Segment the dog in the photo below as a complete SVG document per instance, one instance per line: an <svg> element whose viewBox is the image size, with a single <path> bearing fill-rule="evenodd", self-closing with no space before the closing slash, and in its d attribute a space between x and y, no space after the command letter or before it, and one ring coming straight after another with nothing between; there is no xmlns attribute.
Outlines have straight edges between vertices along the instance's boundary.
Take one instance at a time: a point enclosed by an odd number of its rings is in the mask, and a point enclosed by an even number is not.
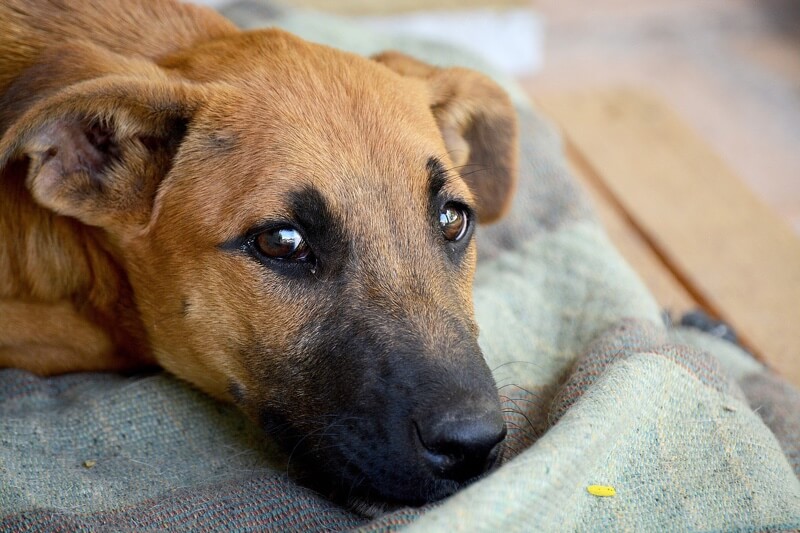
<svg viewBox="0 0 800 533"><path fill-rule="evenodd" d="M476 260L475 225L498 220L508 208L516 184L516 118L508 95L489 78L468 69L435 67L393 51L366 58L307 42L281 30L242 31L212 10L166 0L61 0L2 0L0 14L0 367L15 367L46 376L78 371L132 371L157 365L213 396L235 404L304 464L331 494L345 493L363 501L416 505L443 498L489 470L499 459L506 430L495 384L478 345L471 290Z"/></svg>

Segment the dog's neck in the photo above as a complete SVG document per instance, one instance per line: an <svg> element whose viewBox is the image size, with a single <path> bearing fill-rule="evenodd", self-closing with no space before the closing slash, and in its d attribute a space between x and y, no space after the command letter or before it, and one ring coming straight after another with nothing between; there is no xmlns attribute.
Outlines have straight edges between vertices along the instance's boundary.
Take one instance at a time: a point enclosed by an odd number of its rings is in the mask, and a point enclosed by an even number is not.
<svg viewBox="0 0 800 533"><path fill-rule="evenodd" d="M109 334L108 342L119 355L137 361L149 362L150 352L144 328L139 318L130 284L114 253L114 247L102 230L89 227L71 218L60 216L36 204L25 186L26 161L18 160L7 166L0 175L0 251L0 301L21 301L45 305L71 304L77 313ZM42 329L59 325L42 323Z"/></svg>

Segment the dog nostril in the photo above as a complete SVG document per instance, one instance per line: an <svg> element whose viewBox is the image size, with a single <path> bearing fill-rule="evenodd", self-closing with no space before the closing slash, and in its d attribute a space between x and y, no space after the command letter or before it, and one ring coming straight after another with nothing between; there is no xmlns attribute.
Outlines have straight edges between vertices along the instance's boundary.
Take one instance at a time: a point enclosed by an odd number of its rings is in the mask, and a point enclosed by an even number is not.
<svg viewBox="0 0 800 533"><path fill-rule="evenodd" d="M481 474L493 466L499 455L507 429L499 412L488 412L478 417L472 418L447 419L431 423L417 423L417 433L423 448L422 454L426 462L440 477L462 482Z"/></svg>

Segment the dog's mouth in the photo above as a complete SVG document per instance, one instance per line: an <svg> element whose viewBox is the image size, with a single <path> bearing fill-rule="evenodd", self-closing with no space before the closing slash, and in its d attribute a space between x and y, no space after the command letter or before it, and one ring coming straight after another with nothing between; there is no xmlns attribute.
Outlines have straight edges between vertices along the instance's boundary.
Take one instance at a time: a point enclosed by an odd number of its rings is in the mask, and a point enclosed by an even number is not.
<svg viewBox="0 0 800 533"><path fill-rule="evenodd" d="M432 507L438 504L442 500L455 493L466 485L453 482L451 485L443 484L438 494L433 494L426 501L418 503L412 503L394 500L381 499L370 494L348 493L344 499L340 493L333 493L331 499L335 501L341 501L344 506L356 513L368 518L376 518L380 516L405 509L411 506L416 507Z"/></svg>
<svg viewBox="0 0 800 533"><path fill-rule="evenodd" d="M318 463L306 463L296 457L295 471L300 482L327 495L330 499L361 515L371 518L409 507L418 507L435 504L488 475L496 468L500 461L493 462L484 472L462 481L446 479L417 472L406 472L407 477L416 481L409 485L389 484L369 478L364 474L350 475L341 473L333 475L318 468ZM398 465L396 470L401 471L409 467Z"/></svg>
<svg viewBox="0 0 800 533"><path fill-rule="evenodd" d="M500 465L505 447L503 442L498 446L499 452L495 459L482 473L463 481L459 481L443 479L437 479L434 483L427 485L425 493L420 495L420 498L413 501L388 499L384 494L378 495L368 490L357 491L349 490L345 492L341 490L332 494L332 499L336 501L342 501L346 507L368 518L374 518L386 514L404 509L410 506L419 507L435 506L440 501L454 494L460 490L486 477Z"/></svg>
<svg viewBox="0 0 800 533"><path fill-rule="evenodd" d="M266 431L278 440L288 457L288 469L298 481L363 515L372 517L407 506L420 506L440 500L487 475L500 461L503 452L506 427L498 406L496 410L487 410L458 417L448 414L438 417L431 415L421 422L391 414L380 417L371 417L339 414L320 417L324 423L298 429L297 425L273 414L262 416Z"/></svg>
<svg viewBox="0 0 800 533"><path fill-rule="evenodd" d="M460 481L449 479L435 478L419 487L420 491L418 497L411 500L405 499L393 499L391 494L387 494L383 491L379 492L373 487L359 487L355 490L342 487L332 493L332 500L341 501L348 508L359 514L369 518L373 518L409 507L421 507L434 506L440 501L454 494L460 490L488 476L500 464L504 449L504 442L497 446L498 452L492 462L487 462L485 471L467 479Z"/></svg>

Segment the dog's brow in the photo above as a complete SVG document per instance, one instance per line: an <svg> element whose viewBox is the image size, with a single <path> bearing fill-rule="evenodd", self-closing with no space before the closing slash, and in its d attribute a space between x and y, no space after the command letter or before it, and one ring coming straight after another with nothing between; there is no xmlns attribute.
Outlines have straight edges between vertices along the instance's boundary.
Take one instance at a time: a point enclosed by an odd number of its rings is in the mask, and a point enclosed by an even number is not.
<svg viewBox="0 0 800 533"><path fill-rule="evenodd" d="M319 253L332 257L339 257L343 259L347 251L348 240L344 225L340 217L336 216L320 192L314 188L309 186L287 193L287 204L295 220L304 230L308 239L317 249Z"/></svg>
<svg viewBox="0 0 800 533"><path fill-rule="evenodd" d="M218 152L227 152L232 150L238 143L238 135L228 132L216 131L209 134L205 141L209 149Z"/></svg>
<svg viewBox="0 0 800 533"><path fill-rule="evenodd" d="M429 194L431 199L435 199L446 183L447 173L439 159L435 157L430 157L426 164L426 169L428 170L429 180Z"/></svg>
<svg viewBox="0 0 800 533"><path fill-rule="evenodd" d="M427 162L426 167L428 171L428 207L430 219L436 219L441 206L440 194L447 182L447 172L439 159L435 157L430 157Z"/></svg>
<svg viewBox="0 0 800 533"><path fill-rule="evenodd" d="M334 219L327 203L319 191L311 187L306 187L288 193L287 198L287 204L295 219L304 227L311 227L315 226L324 227L330 227L335 225L339 222Z"/></svg>

